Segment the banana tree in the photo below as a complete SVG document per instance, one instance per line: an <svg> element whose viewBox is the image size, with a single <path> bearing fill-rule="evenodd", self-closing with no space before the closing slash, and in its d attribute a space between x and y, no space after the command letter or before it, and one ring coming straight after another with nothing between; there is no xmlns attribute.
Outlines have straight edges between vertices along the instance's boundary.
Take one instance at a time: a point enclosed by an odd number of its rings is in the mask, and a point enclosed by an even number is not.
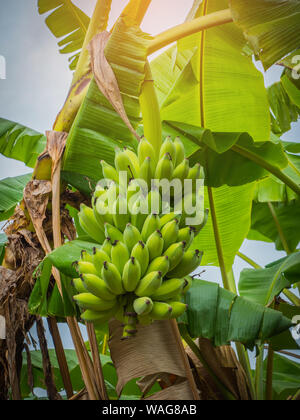
<svg viewBox="0 0 300 420"><path fill-rule="evenodd" d="M0 151L4 156L22 161L34 170L32 175L0 181L1 219L10 221L0 239L1 274L0 301L0 328L1 399L35 398L35 387L45 388L49 399L60 399L62 389L68 399L112 400L116 399L241 400L299 398L299 383L292 372L299 367L277 353L297 350L295 326L300 314L298 294L300 265L298 221L300 188L299 144L283 142L280 137L298 117L300 105L299 83L293 78L292 57L299 47L299 5L293 1L196 0L185 22L154 37L143 32L140 27L152 0L130 0L113 27L106 31L112 0L98 0L91 19L70 0L38 0L38 12L47 15L46 24L59 41L60 53L72 53L70 68L74 73L68 96L53 126L45 135L10 121L0 119ZM104 214L99 211L107 205L104 199L126 184L126 191L133 195L133 182L138 177L149 183L155 178L202 180L203 218L191 229L186 214L176 214L174 195L168 212L158 211L137 216L133 210L137 202L121 213L122 195L116 195ZM275 243L277 248L287 251L286 257L263 268L239 251L246 238ZM267 91L261 74L252 62L254 57L262 62L266 70L276 63L284 67L281 80ZM202 254L202 265L219 266L222 285L198 279ZM73 338L74 352L63 349L58 323L66 324ZM30 352L24 339L35 322L41 351ZM242 271L237 287L232 268L236 257L244 259L253 268ZM46 318L56 350L48 350L43 330ZM177 42L151 62L148 56L173 42ZM116 187L102 187L98 182L104 179L121 183ZM84 343L79 324L85 324L89 341ZM254 370L250 363L249 349L257 352ZM131 181L130 185L117 176L122 171ZM161 204L160 188L151 193L158 196ZM290 36L282 38L288 27Z"/></svg>

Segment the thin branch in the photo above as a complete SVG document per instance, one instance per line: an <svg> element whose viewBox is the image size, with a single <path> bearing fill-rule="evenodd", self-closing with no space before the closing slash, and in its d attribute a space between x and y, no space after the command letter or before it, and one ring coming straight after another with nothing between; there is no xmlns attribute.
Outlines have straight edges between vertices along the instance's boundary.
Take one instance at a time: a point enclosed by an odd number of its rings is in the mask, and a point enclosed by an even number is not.
<svg viewBox="0 0 300 420"><path fill-rule="evenodd" d="M274 207L272 203L270 202L268 202L268 206L274 221L284 249L285 251L288 255L291 254L288 244L283 231L282 229L278 218Z"/></svg>
<svg viewBox="0 0 300 420"><path fill-rule="evenodd" d="M197 18L193 20L174 27L156 36L151 42L148 51L148 55L149 55L170 44L183 38L207 29L233 22L232 14L230 8L225 10L220 11L201 17Z"/></svg>
<svg viewBox="0 0 300 420"><path fill-rule="evenodd" d="M283 292L284 294L295 306L300 307L300 299L294 294L289 290L288 289L284 289Z"/></svg>
<svg viewBox="0 0 300 420"><path fill-rule="evenodd" d="M237 252L237 256L239 257L253 267L253 268L258 269L262 269L262 267L247 256L240 252Z"/></svg>

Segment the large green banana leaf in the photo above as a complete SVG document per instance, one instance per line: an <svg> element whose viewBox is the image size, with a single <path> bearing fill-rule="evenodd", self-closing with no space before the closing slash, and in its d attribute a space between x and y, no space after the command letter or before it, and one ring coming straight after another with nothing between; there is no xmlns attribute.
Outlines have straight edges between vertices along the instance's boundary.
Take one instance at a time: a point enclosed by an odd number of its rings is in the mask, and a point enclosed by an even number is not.
<svg viewBox="0 0 300 420"><path fill-rule="evenodd" d="M43 135L31 129L17 123L4 119L0 118L0 153L6 157L18 160L23 162L30 167L34 167L38 156L44 150L46 143L46 137Z"/></svg>
<svg viewBox="0 0 300 420"><path fill-rule="evenodd" d="M276 249L280 250L284 250L282 242L275 222L271 214L270 209L267 203L253 203L251 229L248 236L248 239L255 240L261 240L261 235L270 242L275 242ZM298 200L287 203L273 203L273 207L290 251L295 251L300 241L300 229L294 227L299 225L300 215L300 201ZM278 185L273 179L272 181L272 185Z"/></svg>
<svg viewBox="0 0 300 420"><path fill-rule="evenodd" d="M300 43L300 5L298 1L292 0L230 0L229 2L235 23L243 29L244 33L254 50L261 60L266 70L279 60L299 47Z"/></svg>
<svg viewBox="0 0 300 420"><path fill-rule="evenodd" d="M255 141L267 141L270 137L270 121L268 101L262 74L254 67L251 57L244 55L245 39L242 32L233 24L228 24L186 38L180 41L178 45L153 61L152 68L161 105L161 115L164 120L207 128L214 132L248 132ZM206 226L197 239L197 246L205 251L205 264L211 263L217 265L223 256L227 271L231 268L235 255L247 234L249 228L254 184L249 184L232 188L226 186L211 189L210 200L206 204L215 215L217 223L213 226L211 216ZM229 3L224 0L201 1L188 17L193 18L227 8ZM218 244L219 253L217 251L216 240Z"/></svg>
<svg viewBox="0 0 300 420"><path fill-rule="evenodd" d="M77 53L70 58L70 67L73 71L76 66L80 53L78 52L82 47L88 27L91 19L70 0L38 0L38 9L40 14L48 13L46 20L47 25L55 37L60 39L59 44L61 54Z"/></svg>
<svg viewBox="0 0 300 420"><path fill-rule="evenodd" d="M273 374L272 378L273 390L273 400L285 400L289 398L294 396L300 388L300 364L294 361L282 356L278 354L274 354ZM266 374L267 368L267 360L265 360L264 365L264 370Z"/></svg>
<svg viewBox="0 0 300 420"><path fill-rule="evenodd" d="M289 330L282 333L271 338L270 343L274 351L285 350L299 350L300 346L297 343ZM291 320L300 319L300 307L293 306L286 303L280 303L278 309L283 315ZM298 329L299 327L293 327Z"/></svg>
<svg viewBox="0 0 300 420"><path fill-rule="evenodd" d="M23 195L23 191L26 185L33 176L29 173L28 175L24 175L12 178L7 178L0 181L0 221L6 220L12 215L14 210L16 206L22 199Z"/></svg>
<svg viewBox="0 0 300 420"><path fill-rule="evenodd" d="M241 342L248 348L252 349L258 340L264 341L290 328L292 324L290 320L286 318L279 312L275 311L236 295L228 291L223 289L217 284L200 280L194 280L193 288L187 293L186 302L188 304L187 319L187 324L189 332L192 337L202 337L212 340L216 346L228 345L230 341Z"/></svg>
<svg viewBox="0 0 300 420"><path fill-rule="evenodd" d="M279 295L283 289L291 286L299 281L300 271L300 252L297 252L266 266L266 268L260 269L244 269L240 275L239 288L240 295L252 301L265 305L269 305L277 295Z"/></svg>
<svg viewBox="0 0 300 420"><path fill-rule="evenodd" d="M64 165L64 170L71 172L76 172L98 180L101 176L100 159L113 164L116 146L134 144L135 139L123 121L100 91L95 81L92 80L87 94L79 111L68 137ZM120 18L116 25L105 49L105 55L116 76L126 112L133 127L136 128L140 120L140 114L139 97L143 80L145 76L144 72L147 55L147 48L150 37L144 33L136 26L130 26L124 18Z"/></svg>

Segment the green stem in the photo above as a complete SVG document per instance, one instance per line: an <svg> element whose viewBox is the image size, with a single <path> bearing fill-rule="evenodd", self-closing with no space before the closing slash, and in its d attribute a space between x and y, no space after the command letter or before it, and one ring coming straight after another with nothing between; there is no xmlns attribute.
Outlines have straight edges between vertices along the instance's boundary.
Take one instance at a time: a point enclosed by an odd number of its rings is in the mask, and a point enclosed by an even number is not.
<svg viewBox="0 0 300 420"><path fill-rule="evenodd" d="M172 28L156 36L150 44L148 51L148 55L149 55L170 44L183 38L188 36L213 27L220 26L233 21L233 20L230 8L225 10L219 11L208 15L197 18Z"/></svg>
<svg viewBox="0 0 300 420"><path fill-rule="evenodd" d="M263 385L263 364L264 350L264 346L260 346L259 351L260 352L256 360L255 382L256 395L257 399L257 400L262 401L264 400Z"/></svg>
<svg viewBox="0 0 300 420"><path fill-rule="evenodd" d="M286 175L279 169L267 162L262 158L254 153L236 144L232 147L233 151L251 160L271 173L279 179L285 184L289 186L296 194L300 196L300 188L291 178Z"/></svg>
<svg viewBox="0 0 300 420"><path fill-rule="evenodd" d="M300 388L296 393L294 397L293 396L292 400L298 400L299 402L300 398Z"/></svg>
<svg viewBox="0 0 300 420"><path fill-rule="evenodd" d="M243 368L248 380L248 384L252 400L255 400L255 395L256 395L254 383L251 368L249 357L247 351L244 346L240 343L236 343L236 347L239 360L240 363Z"/></svg>
<svg viewBox="0 0 300 420"><path fill-rule="evenodd" d="M206 361L199 348L194 342L190 335L189 334L186 329L186 327L181 326L181 334L183 338L190 348L200 361L209 373L213 379L215 383L221 392L227 400L236 400L236 399L232 394L220 381L214 373L207 362Z"/></svg>
<svg viewBox="0 0 300 420"><path fill-rule="evenodd" d="M158 154L161 147L162 141L162 127L160 113L160 109L158 100L150 67L149 62L147 62L145 70L145 80L143 84L141 93L140 98L140 105L143 117L144 134L147 139L153 146Z"/></svg>
<svg viewBox="0 0 300 420"><path fill-rule="evenodd" d="M258 269L262 269L262 267L247 256L240 252L237 252L237 256L238 256L243 260L253 267L253 268Z"/></svg>
<svg viewBox="0 0 300 420"><path fill-rule="evenodd" d="M268 352L267 368L266 381L266 400L268 401L272 401L273 397L273 374L274 356L274 352L270 345L269 347Z"/></svg>
<svg viewBox="0 0 300 420"><path fill-rule="evenodd" d="M300 299L289 290L288 289L284 289L283 292L284 294L295 306L300 307Z"/></svg>
<svg viewBox="0 0 300 420"><path fill-rule="evenodd" d="M291 254L288 244L283 231L282 229L278 218L274 207L272 203L270 202L268 202L268 206L274 221L284 249L285 251L288 255Z"/></svg>
<svg viewBox="0 0 300 420"><path fill-rule="evenodd" d="M225 289L232 291L230 287L230 283L228 278L226 269L221 240L218 224L213 194L213 191L211 187L208 187L208 192L210 207L213 226L214 233L217 252L218 256L219 264L222 276L223 281L223 285Z"/></svg>

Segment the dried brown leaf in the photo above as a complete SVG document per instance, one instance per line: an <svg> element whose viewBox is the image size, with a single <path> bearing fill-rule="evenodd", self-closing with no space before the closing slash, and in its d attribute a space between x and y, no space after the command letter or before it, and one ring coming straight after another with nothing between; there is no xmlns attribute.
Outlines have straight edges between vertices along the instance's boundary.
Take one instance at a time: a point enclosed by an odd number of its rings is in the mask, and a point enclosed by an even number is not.
<svg viewBox="0 0 300 420"><path fill-rule="evenodd" d="M113 320L110 324L110 340L109 344L112 358L118 375L118 383L116 389L119 396L127 382L135 378L141 378L164 373L172 374L182 378L186 378L186 374L185 367L178 349L171 323L167 321L156 322L149 326L138 326L138 331L135 337L121 342L123 328L120 322ZM186 391L186 394L190 395L191 391ZM186 387L190 388L188 382Z"/></svg>
<svg viewBox="0 0 300 420"><path fill-rule="evenodd" d="M105 56L105 48L109 39L110 35L106 30L93 38L88 47L91 57L91 64L94 77L99 89L120 116L133 135L139 140L141 139L132 126L129 120L125 110L121 94L116 77L112 69Z"/></svg>
<svg viewBox="0 0 300 420"><path fill-rule="evenodd" d="M181 383L174 385L156 393L149 397L145 399L147 400L188 400L192 400L194 399L188 381L182 381Z"/></svg>
<svg viewBox="0 0 300 420"><path fill-rule="evenodd" d="M47 143L46 148L52 160L52 177L56 170L59 163L63 154L65 147L68 134L69 133L54 131L46 131Z"/></svg>

